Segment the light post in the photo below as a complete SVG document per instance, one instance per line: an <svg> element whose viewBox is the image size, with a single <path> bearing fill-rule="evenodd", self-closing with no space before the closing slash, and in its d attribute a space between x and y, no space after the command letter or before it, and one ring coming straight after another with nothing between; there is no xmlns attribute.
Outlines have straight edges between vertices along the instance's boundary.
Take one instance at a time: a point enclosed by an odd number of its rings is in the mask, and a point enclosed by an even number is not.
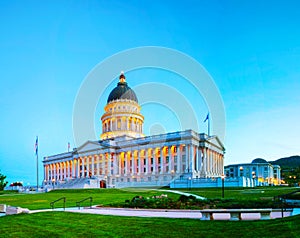
<svg viewBox="0 0 300 238"><path fill-rule="evenodd" d="M187 178L189 179L189 190L191 190L191 177Z"/></svg>
<svg viewBox="0 0 300 238"><path fill-rule="evenodd" d="M239 169L240 171L240 177L243 177L243 169L244 169L241 165Z"/></svg>
<svg viewBox="0 0 300 238"><path fill-rule="evenodd" d="M256 174L254 170L252 173L253 185L254 188L255 186L255 182Z"/></svg>
<svg viewBox="0 0 300 238"><path fill-rule="evenodd" d="M225 175L223 174L221 175L222 183L222 198L224 198L224 185Z"/></svg>

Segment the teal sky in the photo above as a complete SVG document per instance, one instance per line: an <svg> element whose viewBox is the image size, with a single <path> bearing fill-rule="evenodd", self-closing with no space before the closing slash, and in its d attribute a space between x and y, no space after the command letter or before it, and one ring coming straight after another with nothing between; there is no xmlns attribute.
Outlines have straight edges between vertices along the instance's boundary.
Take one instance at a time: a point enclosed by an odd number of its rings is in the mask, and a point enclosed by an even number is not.
<svg viewBox="0 0 300 238"><path fill-rule="evenodd" d="M74 147L72 123L73 105L78 91L86 75L100 62L112 55L127 49L144 46L160 46L174 49L189 55L199 62L207 70L214 80L223 99L226 113L226 138L224 143L226 148L225 164L248 162L257 157L271 160L290 155L299 155L300 115L300 2L296 0L202 1L25 1L0 1L0 86L0 171L8 176L8 182L23 181L25 185L34 184L36 180L34 146L36 134L39 136L40 178L42 182L42 157L66 151L68 141ZM127 74L127 80L132 88L141 83L156 82L176 87L197 110L196 114L200 122L204 120L208 110L204 100L195 95L189 84L181 84L176 75L162 70L141 69ZM144 106L143 111L145 118L145 134L151 134L163 129L170 132L178 130L178 123L171 109L158 104ZM117 82L116 78L105 92L95 111L95 118L99 119L108 94ZM100 124L98 120L95 124L95 130L100 134ZM199 132L206 132L206 125L202 123Z"/></svg>

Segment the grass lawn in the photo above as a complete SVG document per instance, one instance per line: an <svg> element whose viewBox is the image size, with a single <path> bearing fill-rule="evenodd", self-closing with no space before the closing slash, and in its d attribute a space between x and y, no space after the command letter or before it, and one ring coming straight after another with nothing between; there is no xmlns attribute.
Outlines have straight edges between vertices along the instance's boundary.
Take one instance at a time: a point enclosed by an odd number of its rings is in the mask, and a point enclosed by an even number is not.
<svg viewBox="0 0 300 238"><path fill-rule="evenodd" d="M50 202L51 202L61 197L66 197L66 207L76 207L76 202L88 197L93 197L93 205L107 205L111 204L122 203L126 200L130 200L137 195L145 197L150 197L154 195L161 195L162 193L166 194L167 193L151 189L143 189L133 188L131 189L88 189L54 190L48 193L30 194L21 194L14 192L3 191L0 195L0 204L5 204L13 206L18 206L32 210L37 209L43 209L50 208ZM278 195L288 193L299 189L300 188L278 187L260 187L256 188L226 188L225 193L225 199L229 198L236 199L241 202L249 200L269 200ZM221 192L221 188L201 188L203 189L181 190L182 191L199 195L208 198L220 198ZM168 193L168 197L177 200L180 195L172 193ZM57 207L63 207L62 201L61 201L54 205ZM86 207L89 203L89 200L82 204Z"/></svg>
<svg viewBox="0 0 300 238"><path fill-rule="evenodd" d="M0 217L0 237L203 237L207 238L212 237L274 237L300 237L300 216L289 217L281 219L254 221L239 221L235 222L229 221L203 221L195 219L179 219L157 218L124 217L114 216L108 216L88 214L82 214L63 212L42 212L44 213L27 214L23 214Z"/></svg>
<svg viewBox="0 0 300 238"><path fill-rule="evenodd" d="M5 194L0 195L0 204L5 204L13 206L17 206L30 209L30 210L41 209L45 209L50 208L50 202L51 202L61 197L66 197L66 207L76 207L76 202L89 197L93 197L93 205L108 205L111 203L116 203L123 202L128 199L131 200L134 196L138 195L146 197L150 197L156 195L166 194L166 192L162 192L148 189L73 189L75 190L69 189L71 190L54 190L48 193L26 194L13 193ZM167 193L169 198L178 199L180 195L172 193ZM63 205L62 200L55 205L55 207L62 207ZM86 207L89 203L89 200L82 204Z"/></svg>
<svg viewBox="0 0 300 238"><path fill-rule="evenodd" d="M267 199L271 199L275 196L286 194L300 189L299 187L291 187L271 186L270 187L266 187L244 188L226 188L225 186L224 197L226 198L230 198L240 200L246 200ZM191 190L183 189L179 190L185 192L186 192L194 194L208 198L221 198L222 194L222 192L221 188L196 188Z"/></svg>

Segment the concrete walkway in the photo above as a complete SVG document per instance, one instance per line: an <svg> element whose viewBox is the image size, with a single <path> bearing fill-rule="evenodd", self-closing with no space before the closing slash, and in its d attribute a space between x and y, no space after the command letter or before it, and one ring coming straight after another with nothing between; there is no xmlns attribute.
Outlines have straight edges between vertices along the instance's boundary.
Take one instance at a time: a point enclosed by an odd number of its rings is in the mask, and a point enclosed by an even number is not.
<svg viewBox="0 0 300 238"><path fill-rule="evenodd" d="M122 216L149 217L156 217L175 218L185 218L200 219L202 216L199 210L177 210L155 209L142 209L110 208L93 208L91 209L83 209L69 210L69 212L85 213L94 214L109 215Z"/></svg>
<svg viewBox="0 0 300 238"><path fill-rule="evenodd" d="M168 190L154 189L155 191L168 192L182 195L189 196L191 195L192 196L196 197L196 199L205 200L206 198L201 196L189 193L179 191L175 190Z"/></svg>
<svg viewBox="0 0 300 238"><path fill-rule="evenodd" d="M89 214L108 215L119 216L142 217L154 217L175 218L181 218L198 219L202 218L201 210L179 210L157 209L140 209L122 208L118 208L98 207L94 206L91 208L80 208L82 209L74 208L66 208L65 212L84 213ZM244 213L242 216L244 220L260 220L260 215L255 213L251 214ZM230 217L229 214L215 214L214 217L217 220L229 220ZM50 209L34 210L28 212L30 213L44 212L51 211L65 211L61 208L52 210ZM275 210L270 213L272 219L277 218L281 218L281 213L279 210ZM297 215L290 212L284 212L284 217L293 215Z"/></svg>
<svg viewBox="0 0 300 238"><path fill-rule="evenodd" d="M110 208L98 207L94 206L91 208L80 208L82 209L74 208L66 208L65 212L84 213L90 214L109 215L119 216L123 216L150 217L155 217L176 218L185 218L200 219L202 216L200 212L200 210L178 210L156 209L141 209L119 208ZM53 211L64 211L62 207L58 209L50 209L32 210L28 212L30 213L46 212Z"/></svg>

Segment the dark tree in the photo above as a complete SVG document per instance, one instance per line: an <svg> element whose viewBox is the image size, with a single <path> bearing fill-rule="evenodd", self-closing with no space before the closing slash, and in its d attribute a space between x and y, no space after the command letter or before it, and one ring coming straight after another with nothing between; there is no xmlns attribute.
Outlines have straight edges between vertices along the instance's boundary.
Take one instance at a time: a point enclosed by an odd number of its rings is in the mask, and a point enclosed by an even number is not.
<svg viewBox="0 0 300 238"><path fill-rule="evenodd" d="M4 189L8 182L6 180L5 182L6 176L0 173L0 191L4 190Z"/></svg>

